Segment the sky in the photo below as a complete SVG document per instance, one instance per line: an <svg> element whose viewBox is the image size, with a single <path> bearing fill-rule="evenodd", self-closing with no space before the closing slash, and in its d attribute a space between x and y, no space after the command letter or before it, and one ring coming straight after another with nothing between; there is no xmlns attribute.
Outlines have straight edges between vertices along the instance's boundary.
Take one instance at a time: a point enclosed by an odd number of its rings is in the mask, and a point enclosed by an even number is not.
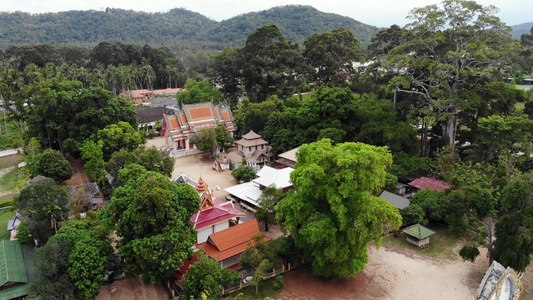
<svg viewBox="0 0 533 300"><path fill-rule="evenodd" d="M442 2L438 0L412 0L408 1L392 0L367 0L363 1L345 0L309 0L305 1L269 0L197 0L191 1L167 0L39 0L0 0L0 11L6 11L10 12L19 11L34 13L67 11L72 10L105 10L106 7L128 9L139 11L156 12L164 12L174 8L184 8L201 14L213 20L220 21L245 13L264 10L272 7L291 4L310 5L321 11L350 17L366 24L381 27L389 27L394 24L402 26L409 22L406 17L411 9ZM477 0L476 2L483 5L494 5L500 9L497 16L508 25L516 25L533 21L533 0Z"/></svg>

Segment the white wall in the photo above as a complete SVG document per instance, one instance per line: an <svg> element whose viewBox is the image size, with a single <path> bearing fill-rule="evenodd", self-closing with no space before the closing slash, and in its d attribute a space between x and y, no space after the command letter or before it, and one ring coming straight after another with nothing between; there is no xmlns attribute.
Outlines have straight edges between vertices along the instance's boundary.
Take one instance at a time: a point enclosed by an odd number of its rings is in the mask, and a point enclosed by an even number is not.
<svg viewBox="0 0 533 300"><path fill-rule="evenodd" d="M226 229L229 228L229 221L225 221L214 225L214 231L215 233Z"/></svg>
<svg viewBox="0 0 533 300"><path fill-rule="evenodd" d="M209 235L213 233L213 226L210 226L197 230L197 243L201 243L206 242L209 236Z"/></svg>

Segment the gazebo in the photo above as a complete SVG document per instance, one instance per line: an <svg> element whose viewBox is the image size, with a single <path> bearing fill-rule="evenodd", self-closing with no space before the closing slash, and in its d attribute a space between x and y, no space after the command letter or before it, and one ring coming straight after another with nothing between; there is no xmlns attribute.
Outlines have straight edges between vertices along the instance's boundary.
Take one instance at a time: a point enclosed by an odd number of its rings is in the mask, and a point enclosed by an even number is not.
<svg viewBox="0 0 533 300"><path fill-rule="evenodd" d="M421 248L423 248L429 245L430 241L429 237L435 233L434 231L430 229L419 224L414 224L416 225L413 225L403 229L403 232L407 234L406 238L407 242L408 242Z"/></svg>

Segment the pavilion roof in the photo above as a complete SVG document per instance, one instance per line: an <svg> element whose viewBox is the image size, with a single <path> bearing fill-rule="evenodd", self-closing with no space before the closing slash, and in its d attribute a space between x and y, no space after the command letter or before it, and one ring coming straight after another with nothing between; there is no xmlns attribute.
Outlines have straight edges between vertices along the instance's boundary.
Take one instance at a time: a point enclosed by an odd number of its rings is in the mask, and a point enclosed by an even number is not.
<svg viewBox="0 0 533 300"><path fill-rule="evenodd" d="M420 240L428 237L434 234L436 232L426 227L419 224L414 224L416 225L413 225L403 229L403 231L407 234Z"/></svg>

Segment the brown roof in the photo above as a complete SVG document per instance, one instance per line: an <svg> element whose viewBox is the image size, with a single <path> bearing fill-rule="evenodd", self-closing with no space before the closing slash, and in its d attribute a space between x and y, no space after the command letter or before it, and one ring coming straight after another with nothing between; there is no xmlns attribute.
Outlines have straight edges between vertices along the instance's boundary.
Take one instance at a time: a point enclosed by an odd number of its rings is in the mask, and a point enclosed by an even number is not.
<svg viewBox="0 0 533 300"><path fill-rule="evenodd" d="M154 107L152 108L144 108L138 109L136 110L137 116L140 122L142 123L146 123L155 121L159 120L163 120L165 114L174 114L175 110L164 107Z"/></svg>
<svg viewBox="0 0 533 300"><path fill-rule="evenodd" d="M256 133L252 130L249 131L251 132L249 132L243 136L242 137L243 139L250 140L257 139L261 139L261 136Z"/></svg>
<svg viewBox="0 0 533 300"><path fill-rule="evenodd" d="M243 252L248 247L248 243L253 242L253 236L260 233L259 227L256 219L251 220L218 232L210 235L208 241L208 242L197 245L199 248L203 249L206 254L214 259L218 262L239 254ZM264 241L270 241L270 238L265 236Z"/></svg>
<svg viewBox="0 0 533 300"><path fill-rule="evenodd" d="M197 120L209 118L213 118L213 114L212 110L210 106L204 106L200 107L193 107L188 109L189 111L190 116L191 120Z"/></svg>
<svg viewBox="0 0 533 300"><path fill-rule="evenodd" d="M256 146L260 145L264 145L268 144L268 142L260 138L258 139L252 139L254 140L246 139L242 139L235 142L237 144L241 145L245 147Z"/></svg>
<svg viewBox="0 0 533 300"><path fill-rule="evenodd" d="M246 156L244 154L243 152L239 150L240 151L235 151L228 153L227 158L236 163L240 163L242 162L242 158Z"/></svg>
<svg viewBox="0 0 533 300"><path fill-rule="evenodd" d="M187 125L188 123L186 116L186 114L184 113L180 113L181 122L183 125Z"/></svg>

